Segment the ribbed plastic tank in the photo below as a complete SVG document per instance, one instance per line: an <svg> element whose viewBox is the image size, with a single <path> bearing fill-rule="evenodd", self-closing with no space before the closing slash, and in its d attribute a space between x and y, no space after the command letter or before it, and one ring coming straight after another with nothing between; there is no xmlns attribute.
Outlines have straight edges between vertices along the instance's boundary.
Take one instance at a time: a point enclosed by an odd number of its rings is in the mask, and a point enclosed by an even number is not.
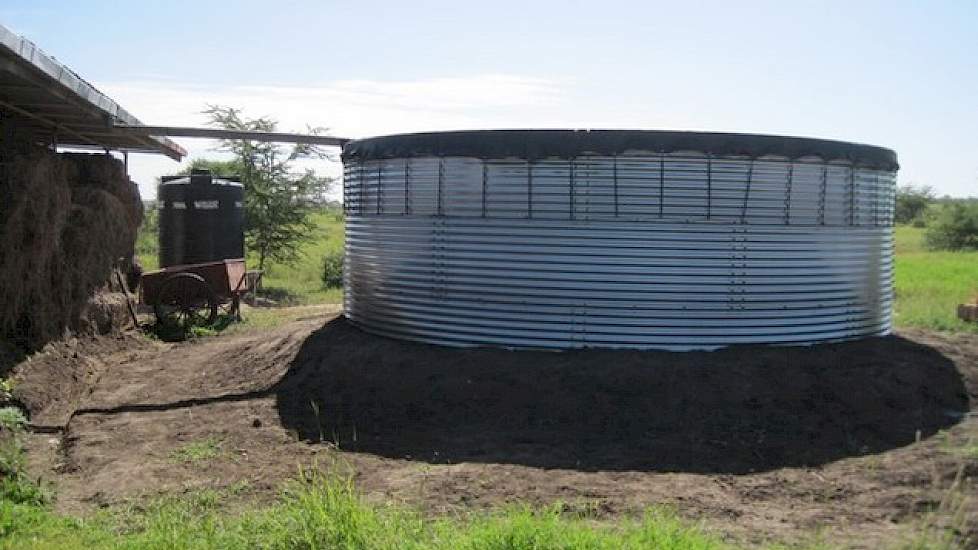
<svg viewBox="0 0 978 550"><path fill-rule="evenodd" d="M615 348L709 349L736 344L807 344L888 334L891 328L892 228L897 155L889 149L847 142L763 135L646 131L501 130L397 135L353 141L344 148L345 268L345 316L365 330L392 337L457 346L489 345L516 348Z"/></svg>
<svg viewBox="0 0 978 550"><path fill-rule="evenodd" d="M236 181L213 176L208 170L198 170L187 176L175 176L163 177L158 191L159 213L159 258L161 267L202 263L244 257L244 194L242 185Z"/></svg>

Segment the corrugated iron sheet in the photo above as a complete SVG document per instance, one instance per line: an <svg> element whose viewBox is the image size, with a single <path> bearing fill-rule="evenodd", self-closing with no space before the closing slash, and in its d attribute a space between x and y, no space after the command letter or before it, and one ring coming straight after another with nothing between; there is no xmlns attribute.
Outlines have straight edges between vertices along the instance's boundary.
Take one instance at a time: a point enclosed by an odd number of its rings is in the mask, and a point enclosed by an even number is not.
<svg viewBox="0 0 978 550"><path fill-rule="evenodd" d="M719 158L693 154L639 154L610 157L584 156L569 160L480 159L449 157L348 161L345 168L346 250L345 313L354 323L379 334L440 344L548 348L609 347L683 349L705 349L740 343L800 344L889 333L891 316L893 172L853 168L846 164L765 159Z"/></svg>

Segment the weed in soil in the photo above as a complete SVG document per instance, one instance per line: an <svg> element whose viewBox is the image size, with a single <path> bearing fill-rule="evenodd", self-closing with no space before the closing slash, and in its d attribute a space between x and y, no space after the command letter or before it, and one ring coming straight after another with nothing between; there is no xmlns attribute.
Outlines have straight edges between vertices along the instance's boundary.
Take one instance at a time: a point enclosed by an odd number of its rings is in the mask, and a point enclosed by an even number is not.
<svg viewBox="0 0 978 550"><path fill-rule="evenodd" d="M978 461L978 442L973 438L965 438L967 439L956 438L946 431L942 431L937 435L940 446L940 450L945 453L959 458L966 461Z"/></svg>
<svg viewBox="0 0 978 550"><path fill-rule="evenodd" d="M172 461L186 463L195 464L212 460L226 455L223 439L216 437L209 437L204 439L191 442L171 452L170 457Z"/></svg>
<svg viewBox="0 0 978 550"><path fill-rule="evenodd" d="M40 479L34 480L27 474L25 451L23 441L27 419L21 410L15 407L2 407L0 411L0 501L40 506L48 504L53 499L53 494L49 486Z"/></svg>
<svg viewBox="0 0 978 550"><path fill-rule="evenodd" d="M23 429L27 422L27 418L21 410L15 407L4 407L0 409L0 430L12 432L18 431Z"/></svg>
<svg viewBox="0 0 978 550"><path fill-rule="evenodd" d="M955 550L961 548L973 548L972 544L976 542L967 535L968 527L968 511L973 497L964 488L965 466L962 462L949 486L943 490L941 498L933 509L925 513L922 518L914 523L904 541L896 546L896 550ZM935 485L940 485L939 476L935 467Z"/></svg>

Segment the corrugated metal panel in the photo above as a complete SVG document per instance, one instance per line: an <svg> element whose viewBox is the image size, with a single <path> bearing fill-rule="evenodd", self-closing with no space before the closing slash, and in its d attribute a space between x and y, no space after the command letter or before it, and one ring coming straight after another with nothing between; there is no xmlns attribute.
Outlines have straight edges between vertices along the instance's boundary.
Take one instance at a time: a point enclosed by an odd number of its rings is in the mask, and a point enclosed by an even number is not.
<svg viewBox="0 0 978 550"><path fill-rule="evenodd" d="M347 163L345 168L346 248L345 315L365 329L390 336L444 344L550 348L605 347L700 349L742 343L808 343L889 333L891 312L893 173L853 168L845 164L681 155L636 154L613 157L585 156L570 160L435 158L390 159Z"/></svg>
<svg viewBox="0 0 978 550"><path fill-rule="evenodd" d="M63 146L80 147L93 147L143 152L162 153L178 161L187 154L184 149L165 137L141 136L124 133L112 127L113 123L131 126L142 126L140 121L61 62L39 49L35 44L0 25L0 83L4 87L0 102L5 104L5 116L18 121L17 126L30 129L33 138L46 145L53 142Z"/></svg>

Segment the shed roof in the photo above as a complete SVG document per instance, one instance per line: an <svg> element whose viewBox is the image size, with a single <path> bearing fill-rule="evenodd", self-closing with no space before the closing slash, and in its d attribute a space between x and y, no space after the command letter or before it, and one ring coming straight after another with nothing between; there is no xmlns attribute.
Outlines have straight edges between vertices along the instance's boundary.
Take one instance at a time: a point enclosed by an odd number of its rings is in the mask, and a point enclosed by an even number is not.
<svg viewBox="0 0 978 550"><path fill-rule="evenodd" d="M163 154L178 161L187 153L182 147L165 137L146 136L117 129L116 125L141 126L140 121L65 65L42 51L33 43L0 25L0 110L17 123L17 130L27 132L36 142L53 143L63 146Z"/></svg>

